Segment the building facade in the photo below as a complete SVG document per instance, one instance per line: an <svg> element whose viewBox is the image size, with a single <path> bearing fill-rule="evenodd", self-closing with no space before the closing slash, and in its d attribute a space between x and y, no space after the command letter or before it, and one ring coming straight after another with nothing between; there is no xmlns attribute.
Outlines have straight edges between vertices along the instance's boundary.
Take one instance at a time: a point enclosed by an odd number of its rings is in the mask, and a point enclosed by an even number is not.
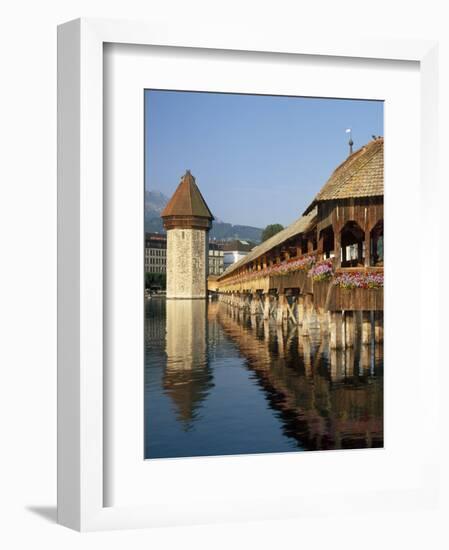
<svg viewBox="0 0 449 550"><path fill-rule="evenodd" d="M167 236L159 233L146 233L145 238L145 273L155 273L166 274L166 263L167 241Z"/></svg>
<svg viewBox="0 0 449 550"><path fill-rule="evenodd" d="M238 240L238 239L223 243L224 259L224 269L226 269L233 264L242 259L254 248L255 244L245 240Z"/></svg>
<svg viewBox="0 0 449 550"><path fill-rule="evenodd" d="M221 275L224 271L224 254L223 245L219 243L213 243L209 242L208 263L208 275L217 276Z"/></svg>

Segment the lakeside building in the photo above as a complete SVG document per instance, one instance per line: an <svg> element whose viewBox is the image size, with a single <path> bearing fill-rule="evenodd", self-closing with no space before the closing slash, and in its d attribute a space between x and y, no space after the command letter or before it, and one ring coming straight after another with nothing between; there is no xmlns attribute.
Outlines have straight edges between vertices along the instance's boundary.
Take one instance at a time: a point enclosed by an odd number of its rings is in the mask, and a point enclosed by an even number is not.
<svg viewBox="0 0 449 550"><path fill-rule="evenodd" d="M166 261L167 239L166 235L157 233L146 233L145 238L145 273L151 273L166 274Z"/></svg>
<svg viewBox="0 0 449 550"><path fill-rule="evenodd" d="M224 268L226 269L232 265L245 257L255 246L255 244L249 241L237 239L236 240L228 241L223 243L224 259Z"/></svg>
<svg viewBox="0 0 449 550"><path fill-rule="evenodd" d="M208 275L217 276L221 275L224 271L224 252L222 243L213 242L209 242L208 265Z"/></svg>

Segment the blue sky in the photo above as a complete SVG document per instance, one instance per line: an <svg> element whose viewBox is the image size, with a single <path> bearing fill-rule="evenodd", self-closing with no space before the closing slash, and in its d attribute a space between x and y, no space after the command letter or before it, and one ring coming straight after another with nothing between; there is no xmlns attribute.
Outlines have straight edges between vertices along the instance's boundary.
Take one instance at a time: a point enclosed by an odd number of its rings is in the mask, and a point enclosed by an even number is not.
<svg viewBox="0 0 449 550"><path fill-rule="evenodd" d="M348 136L344 130L351 127L355 150L370 141L372 135L383 135L383 102L371 101L185 92L146 90L145 95L145 154L146 166L145 183L146 189L158 190L169 196L173 193L186 169L190 169L204 197L215 217L227 222L262 227L272 223L287 225L299 217L333 171L348 155Z"/></svg>

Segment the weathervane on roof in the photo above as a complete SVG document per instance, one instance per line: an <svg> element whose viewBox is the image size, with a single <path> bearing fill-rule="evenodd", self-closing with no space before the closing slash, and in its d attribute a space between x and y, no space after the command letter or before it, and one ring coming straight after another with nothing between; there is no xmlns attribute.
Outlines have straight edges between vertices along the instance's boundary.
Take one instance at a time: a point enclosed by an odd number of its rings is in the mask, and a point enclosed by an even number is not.
<svg viewBox="0 0 449 550"><path fill-rule="evenodd" d="M350 156L353 152L353 145L354 143L352 139L352 129L350 128L348 128L344 131L349 134L349 143L348 141L349 147L349 154Z"/></svg>

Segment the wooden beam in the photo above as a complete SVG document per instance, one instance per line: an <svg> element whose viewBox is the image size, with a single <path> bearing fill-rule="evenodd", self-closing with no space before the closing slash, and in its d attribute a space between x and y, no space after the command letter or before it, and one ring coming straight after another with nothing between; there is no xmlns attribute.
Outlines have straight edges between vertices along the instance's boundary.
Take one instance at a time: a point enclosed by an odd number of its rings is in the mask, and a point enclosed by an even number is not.
<svg viewBox="0 0 449 550"><path fill-rule="evenodd" d="M341 236L340 232L337 228L333 226L334 234L335 257L335 267L340 269L341 265Z"/></svg>
<svg viewBox="0 0 449 550"><path fill-rule="evenodd" d="M363 311L362 314L362 344L369 345L371 342L372 333L371 322L371 312L369 311Z"/></svg>
<svg viewBox="0 0 449 550"><path fill-rule="evenodd" d="M295 298L293 298L294 301L292 306L291 307L289 303L287 298L286 301L287 310L289 315L289 316L295 324L298 324L298 322L295 316L294 311L294 306Z"/></svg>
<svg viewBox="0 0 449 550"><path fill-rule="evenodd" d="M335 350L343 348L342 327L342 312L337 311L331 313L330 334L330 347Z"/></svg>

